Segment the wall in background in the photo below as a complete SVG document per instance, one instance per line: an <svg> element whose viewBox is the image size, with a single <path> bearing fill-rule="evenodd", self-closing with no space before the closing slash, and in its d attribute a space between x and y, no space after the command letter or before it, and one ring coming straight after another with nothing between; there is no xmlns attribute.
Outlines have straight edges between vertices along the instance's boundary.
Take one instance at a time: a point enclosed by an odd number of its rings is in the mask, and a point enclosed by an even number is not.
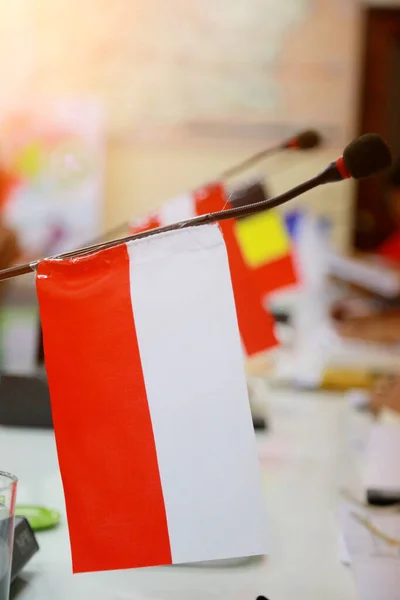
<svg viewBox="0 0 400 600"><path fill-rule="evenodd" d="M113 226L156 207L164 199L215 176L223 169L247 155L304 126L319 126L327 133L330 142L324 150L298 159L285 156L266 162L261 171L273 192L279 192L325 166L354 133L361 10L358 0L235 0L162 0L14 0L0 5L0 73L2 84L0 109L28 102L38 104L76 96L98 99L103 109L108 142L107 181L107 226ZM329 214L335 221L335 237L341 248L347 245L351 220L351 183L322 189L308 195L305 202L319 212Z"/></svg>

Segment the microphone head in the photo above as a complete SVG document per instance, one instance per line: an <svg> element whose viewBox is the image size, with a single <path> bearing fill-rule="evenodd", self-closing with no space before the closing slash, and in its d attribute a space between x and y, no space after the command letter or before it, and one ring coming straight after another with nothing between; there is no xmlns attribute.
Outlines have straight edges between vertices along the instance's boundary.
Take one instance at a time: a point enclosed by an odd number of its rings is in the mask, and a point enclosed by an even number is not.
<svg viewBox="0 0 400 600"><path fill-rule="evenodd" d="M299 149L304 150L312 149L316 148L320 146L322 142L322 136L315 130L309 129L311 130L306 130L300 133L296 136L297 146L295 146Z"/></svg>
<svg viewBox="0 0 400 600"><path fill-rule="evenodd" d="M343 162L349 176L355 179L361 179L370 177L389 167L392 162L391 151L385 142L378 134L371 133L365 134L354 140L344 149L343 156Z"/></svg>
<svg viewBox="0 0 400 600"><path fill-rule="evenodd" d="M292 138L283 145L283 148L290 149L303 150L307 150L316 148L320 146L322 142L322 136L315 130L309 129L311 130L305 130L301 132Z"/></svg>

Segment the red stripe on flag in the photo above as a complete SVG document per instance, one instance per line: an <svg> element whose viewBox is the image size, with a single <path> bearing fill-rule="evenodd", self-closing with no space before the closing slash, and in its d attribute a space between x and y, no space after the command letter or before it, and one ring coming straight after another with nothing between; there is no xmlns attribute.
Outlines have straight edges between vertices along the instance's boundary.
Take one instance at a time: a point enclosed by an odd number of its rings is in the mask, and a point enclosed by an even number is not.
<svg viewBox="0 0 400 600"><path fill-rule="evenodd" d="M143 232L160 227L161 223L157 215L152 215L147 218L137 223L132 224L129 229L131 234L134 234Z"/></svg>
<svg viewBox="0 0 400 600"><path fill-rule="evenodd" d="M255 275L243 258L234 230L234 220L220 221L220 226L223 234L227 250L238 321L242 341L248 356L257 354L277 345L277 341L274 331L274 322L272 316L263 308L260 294L257 287ZM197 214L204 214L232 207L227 200L223 186L219 184L213 184L195 193L196 208Z"/></svg>
<svg viewBox="0 0 400 600"><path fill-rule="evenodd" d="M298 278L292 254L287 254L287 255L279 259L267 263L253 270L255 281L261 297L262 297L276 290L284 288L298 283Z"/></svg>
<svg viewBox="0 0 400 600"><path fill-rule="evenodd" d="M129 260L126 245L121 245L93 255L69 261L43 261L38 266L37 286L43 330L45 354L59 462L65 493L74 572L110 570L172 563L166 515L154 438L142 370L130 295Z"/></svg>

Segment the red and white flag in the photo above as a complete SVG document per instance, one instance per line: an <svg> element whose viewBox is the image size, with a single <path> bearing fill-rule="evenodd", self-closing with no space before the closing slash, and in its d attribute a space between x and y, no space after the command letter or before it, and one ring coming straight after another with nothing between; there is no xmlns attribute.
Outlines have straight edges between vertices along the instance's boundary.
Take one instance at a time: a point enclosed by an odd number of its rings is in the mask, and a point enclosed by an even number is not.
<svg viewBox="0 0 400 600"><path fill-rule="evenodd" d="M260 293L259 282L243 256L236 233L236 224L235 220L220 221L220 227L222 231L227 249L240 333L246 355L250 357L269 350L277 345L274 320L263 305L263 294ZM232 207L229 202L223 184L217 182L198 189L192 193L185 193L163 204L158 211L134 223L131 228L132 233L135 233L174 223L201 215L224 210Z"/></svg>
<svg viewBox="0 0 400 600"><path fill-rule="evenodd" d="M70 260L43 260L37 267L37 286L56 441L66 503L74 572L118 569L265 554L266 546L265 510L248 397L225 242L217 224L156 235Z"/></svg>

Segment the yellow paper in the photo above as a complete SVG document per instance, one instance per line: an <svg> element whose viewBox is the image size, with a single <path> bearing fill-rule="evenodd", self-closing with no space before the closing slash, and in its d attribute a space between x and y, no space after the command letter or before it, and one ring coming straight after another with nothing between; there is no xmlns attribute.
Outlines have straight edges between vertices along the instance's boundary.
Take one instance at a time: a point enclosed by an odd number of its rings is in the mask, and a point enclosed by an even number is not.
<svg viewBox="0 0 400 600"><path fill-rule="evenodd" d="M237 238L244 257L249 266L256 268L266 263L277 260L289 254L290 250L290 240L281 216L279 212L275 211L269 211L254 216L239 220L235 223Z"/></svg>

